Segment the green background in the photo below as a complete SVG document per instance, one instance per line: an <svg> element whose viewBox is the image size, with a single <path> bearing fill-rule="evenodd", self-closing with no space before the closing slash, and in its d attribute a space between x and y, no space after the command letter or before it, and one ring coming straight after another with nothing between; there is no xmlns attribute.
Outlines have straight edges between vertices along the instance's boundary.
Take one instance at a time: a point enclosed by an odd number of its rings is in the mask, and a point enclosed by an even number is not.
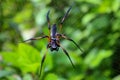
<svg viewBox="0 0 120 80"><path fill-rule="evenodd" d="M46 17L48 10L50 10L50 20L51 24L56 23L59 30L60 21L69 7L72 6L72 8L67 18L63 24L62 33L73 39L84 51L82 54L79 49L75 45L69 41L62 39L60 44L68 51L71 58L74 64L75 64L76 70L73 69L70 62L66 56L60 48L58 52L52 52L49 50L46 57L42 72L41 80L120 80L120 0L0 0L0 80L33 80L37 75L38 69L40 65L42 57L46 50L46 46L48 42L46 39L33 41L28 43L19 43L22 41L32 37L35 37L49 34L48 31Z"/></svg>

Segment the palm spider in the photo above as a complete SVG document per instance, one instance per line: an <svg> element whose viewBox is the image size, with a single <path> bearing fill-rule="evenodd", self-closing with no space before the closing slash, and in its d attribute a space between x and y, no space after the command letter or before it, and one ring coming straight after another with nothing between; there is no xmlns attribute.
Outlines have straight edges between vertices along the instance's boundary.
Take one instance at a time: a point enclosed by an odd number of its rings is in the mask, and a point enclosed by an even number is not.
<svg viewBox="0 0 120 80"><path fill-rule="evenodd" d="M36 40L46 38L48 39L47 49L41 61L40 71L38 77L38 79L41 75L42 67L46 57L46 54L49 47L51 51L58 51L59 49L60 47L69 59L74 69L75 67L67 51L61 46L60 42L60 38L63 38L68 40L74 43L77 47L77 49L78 47L80 51L83 52L81 48L77 45L75 41L69 38L63 34L57 33L57 29L56 24L51 25L50 22L49 15L50 11L49 10L46 16L48 24L49 35L42 36L42 37L31 38L27 40L23 41L25 42L31 40ZM60 23L60 30L61 32L62 25L64 21L68 15L69 11L70 13L71 8L71 6L67 11L65 15L63 17Z"/></svg>

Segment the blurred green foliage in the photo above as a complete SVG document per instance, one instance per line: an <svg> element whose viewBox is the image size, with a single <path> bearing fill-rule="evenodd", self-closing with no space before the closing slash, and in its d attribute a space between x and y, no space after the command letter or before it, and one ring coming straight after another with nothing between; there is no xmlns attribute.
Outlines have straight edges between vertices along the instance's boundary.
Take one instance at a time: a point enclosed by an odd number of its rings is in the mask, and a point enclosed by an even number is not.
<svg viewBox="0 0 120 80"><path fill-rule="evenodd" d="M120 47L120 0L68 0L70 1L64 0L59 0L61 1L53 0L0 0L0 80L33 80L36 76L38 72L38 68L40 67L41 59L46 50L47 40L44 39L31 42L32 43L19 43L21 41L32 37L41 36L44 34L48 34L46 15L47 11L50 10L50 20L52 24L56 22L59 30L59 24L61 19L68 8L72 5L72 9L69 15L65 21L63 25L62 33L66 34L68 36L76 41L84 50L83 54L70 42L66 40L61 40L61 43L69 53L76 67L76 70L73 69L68 59L61 49L57 52L51 52L49 51L43 67L41 80L120 80L120 51L119 53Z"/></svg>

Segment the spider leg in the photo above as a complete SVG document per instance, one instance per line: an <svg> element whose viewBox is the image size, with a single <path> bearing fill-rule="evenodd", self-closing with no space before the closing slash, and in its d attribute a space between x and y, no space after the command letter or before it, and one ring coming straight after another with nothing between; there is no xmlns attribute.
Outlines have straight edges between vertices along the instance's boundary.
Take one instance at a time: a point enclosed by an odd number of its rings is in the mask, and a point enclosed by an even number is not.
<svg viewBox="0 0 120 80"><path fill-rule="evenodd" d="M48 25L49 33L49 37L50 35L50 31L51 27L50 24L50 20L49 16L50 10L49 10L46 17Z"/></svg>
<svg viewBox="0 0 120 80"><path fill-rule="evenodd" d="M61 33L61 37L68 40L73 42L76 46L78 49L79 47L79 50L83 53L84 52L78 45L75 41L69 38L62 34Z"/></svg>
<svg viewBox="0 0 120 80"><path fill-rule="evenodd" d="M27 40L23 41L24 42L34 40L40 40L38 39L48 38L48 36L43 36L41 37L31 38Z"/></svg>
<svg viewBox="0 0 120 80"><path fill-rule="evenodd" d="M34 80L38 80L41 76L41 75L43 64L45 60L47 52L48 52L48 47L45 53L42 58L40 67L38 75L36 79Z"/></svg>
<svg viewBox="0 0 120 80"><path fill-rule="evenodd" d="M68 53L64 48L60 46L69 59L74 69L75 69L75 66L72 61Z"/></svg>
<svg viewBox="0 0 120 80"><path fill-rule="evenodd" d="M70 61L71 63L73 68L75 69L75 66L72 61L67 51L61 46L59 42L55 42L62 48L63 51L66 55Z"/></svg>
<svg viewBox="0 0 120 80"><path fill-rule="evenodd" d="M70 7L65 14L62 19L60 23L60 32L62 28L62 25L65 19L67 18L68 14L70 11L72 7Z"/></svg>

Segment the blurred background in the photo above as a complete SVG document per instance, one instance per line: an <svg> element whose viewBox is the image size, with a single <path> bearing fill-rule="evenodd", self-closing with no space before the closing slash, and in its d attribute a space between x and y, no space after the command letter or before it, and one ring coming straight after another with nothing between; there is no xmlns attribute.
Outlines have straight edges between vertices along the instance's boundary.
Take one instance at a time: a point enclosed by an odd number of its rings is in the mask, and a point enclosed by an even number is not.
<svg viewBox="0 0 120 80"><path fill-rule="evenodd" d="M120 80L120 0L0 0L0 80L33 80L36 76L41 63L41 59L46 50L46 46L48 42L46 39L38 40L27 43L18 43L24 40L34 37L45 35L48 35L48 31L46 17L48 10L50 10L50 20L51 24L56 23L59 30L60 21L69 7L72 6L72 8L67 18L63 24L62 33L73 39L84 51L83 54L74 44L69 41L62 39L60 44L68 51L71 58L76 67L76 70L73 69L70 62L67 57L60 48L58 52L51 52L49 49L43 68L42 73L41 80Z"/></svg>

